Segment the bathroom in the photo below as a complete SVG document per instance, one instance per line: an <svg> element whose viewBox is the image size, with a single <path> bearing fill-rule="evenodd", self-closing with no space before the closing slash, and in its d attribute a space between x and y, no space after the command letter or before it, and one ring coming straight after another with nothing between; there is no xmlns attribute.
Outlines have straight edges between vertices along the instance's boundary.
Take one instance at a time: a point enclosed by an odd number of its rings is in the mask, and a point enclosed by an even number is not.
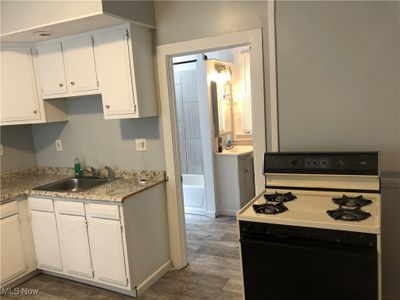
<svg viewBox="0 0 400 300"><path fill-rule="evenodd" d="M177 130L179 145L179 156L185 213L213 217L223 215L234 216L238 210L254 196L254 184L252 119L250 55L249 45L215 51L182 56L173 58L173 69L174 77Z"/></svg>

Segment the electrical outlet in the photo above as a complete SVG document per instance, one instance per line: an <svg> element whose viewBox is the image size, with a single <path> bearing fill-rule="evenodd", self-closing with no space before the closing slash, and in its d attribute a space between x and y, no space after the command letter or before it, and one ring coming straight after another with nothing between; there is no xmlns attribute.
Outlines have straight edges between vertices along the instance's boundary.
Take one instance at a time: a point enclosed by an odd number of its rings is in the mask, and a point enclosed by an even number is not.
<svg viewBox="0 0 400 300"><path fill-rule="evenodd" d="M3 146L4 145L0 144L0 156L3 156L4 154Z"/></svg>
<svg viewBox="0 0 400 300"><path fill-rule="evenodd" d="M60 139L59 139L57 140L56 141L56 150L58 151L62 151L63 150L62 145L62 143Z"/></svg>
<svg viewBox="0 0 400 300"><path fill-rule="evenodd" d="M143 138L139 138L135 140L136 142L136 150L139 151L147 151L147 140Z"/></svg>

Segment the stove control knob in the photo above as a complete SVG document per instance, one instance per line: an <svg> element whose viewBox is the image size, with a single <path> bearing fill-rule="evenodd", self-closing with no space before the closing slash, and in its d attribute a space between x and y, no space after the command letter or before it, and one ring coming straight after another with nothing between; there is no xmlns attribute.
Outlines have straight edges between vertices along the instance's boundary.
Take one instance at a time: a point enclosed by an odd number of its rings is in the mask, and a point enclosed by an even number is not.
<svg viewBox="0 0 400 300"><path fill-rule="evenodd" d="M293 166L297 165L298 161L295 159L291 161L291 163Z"/></svg>
<svg viewBox="0 0 400 300"><path fill-rule="evenodd" d="M341 166L344 166L345 164L346 163L342 160L341 160L337 163Z"/></svg>

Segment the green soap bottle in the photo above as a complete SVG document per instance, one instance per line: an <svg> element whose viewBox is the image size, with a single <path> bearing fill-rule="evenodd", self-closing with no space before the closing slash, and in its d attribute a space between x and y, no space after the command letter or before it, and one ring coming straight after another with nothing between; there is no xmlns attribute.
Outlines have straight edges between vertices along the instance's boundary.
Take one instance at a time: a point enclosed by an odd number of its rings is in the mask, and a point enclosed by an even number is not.
<svg viewBox="0 0 400 300"><path fill-rule="evenodd" d="M83 173L80 162L78 158L75 158L74 166L75 172L75 177L77 178L82 177Z"/></svg>

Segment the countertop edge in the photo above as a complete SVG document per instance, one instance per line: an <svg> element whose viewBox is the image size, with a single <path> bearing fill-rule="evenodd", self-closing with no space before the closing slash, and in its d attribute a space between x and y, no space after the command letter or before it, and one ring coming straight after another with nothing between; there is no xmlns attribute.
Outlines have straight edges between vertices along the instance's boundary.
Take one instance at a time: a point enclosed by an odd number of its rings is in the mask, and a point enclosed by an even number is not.
<svg viewBox="0 0 400 300"><path fill-rule="evenodd" d="M33 190L29 191L28 196L37 196L51 198L51 197L67 199L72 199L86 201L99 201L117 203L122 203L128 198L132 196L148 189L158 184L166 182L164 178L147 185L140 186L141 188L133 192L120 197L115 197L111 198L91 196L89 191L88 194L80 194L76 193L76 194L69 193L45 191Z"/></svg>

